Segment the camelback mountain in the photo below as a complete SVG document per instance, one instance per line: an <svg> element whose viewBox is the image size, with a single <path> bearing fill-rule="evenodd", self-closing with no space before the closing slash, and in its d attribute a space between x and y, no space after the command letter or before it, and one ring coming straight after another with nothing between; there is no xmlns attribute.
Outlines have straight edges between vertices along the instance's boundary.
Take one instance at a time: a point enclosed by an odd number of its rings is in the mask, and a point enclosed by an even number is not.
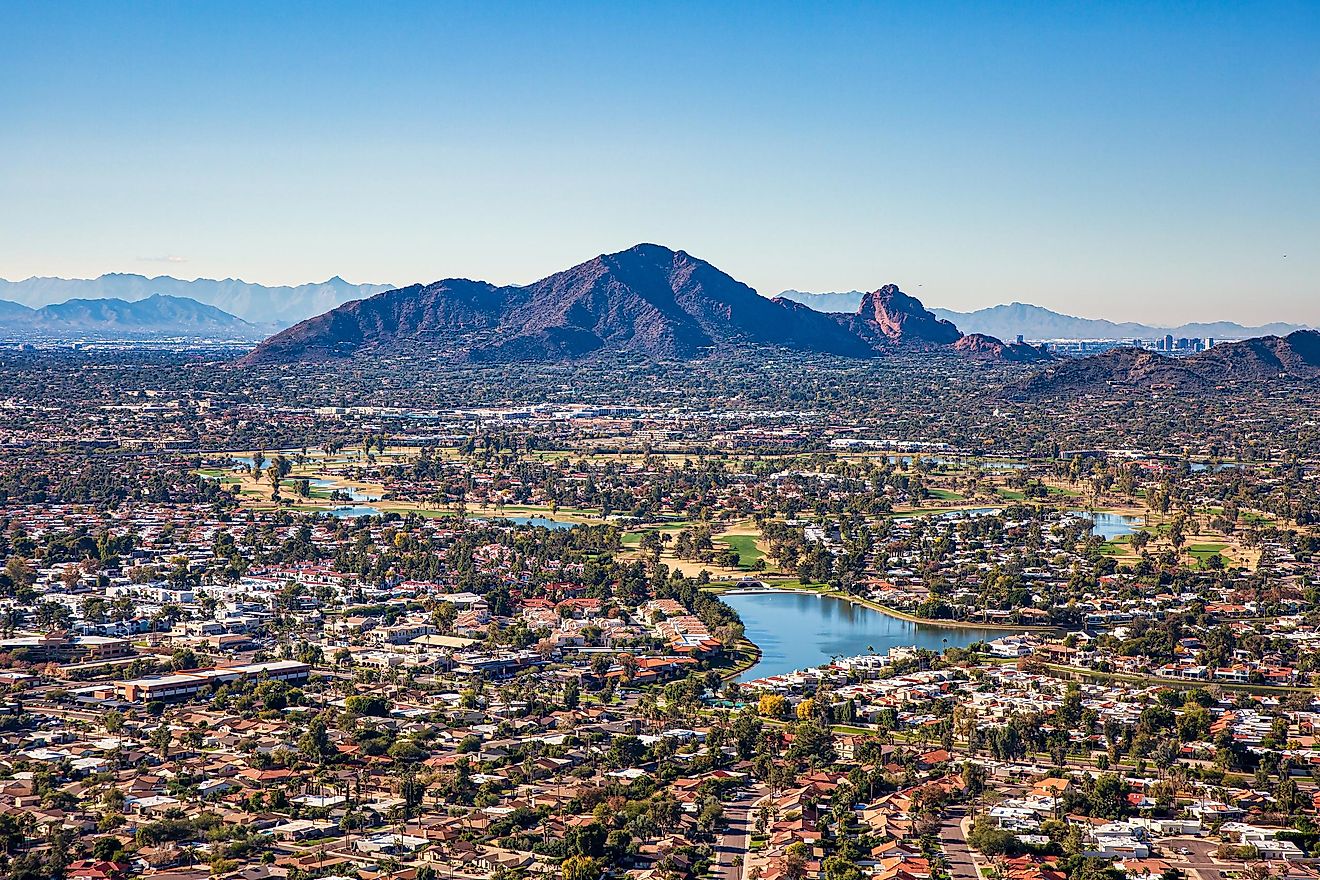
<svg viewBox="0 0 1320 880"><path fill-rule="evenodd" d="M767 299L704 260L654 244L642 244L618 253L600 256L526 286L499 286L457 278L393 290L345 304L269 338L238 363L245 365L326 360L425 344L471 360L547 361L572 359L598 353L629 353L655 358L684 359L708 355L727 345L774 345L794 351L867 358L890 350L945 351L951 355L1020 360L1046 360L1048 356L1031 346L1010 346L990 337L968 338L892 285L866 295L856 315L828 315L784 299Z"/></svg>
<svg viewBox="0 0 1320 880"><path fill-rule="evenodd" d="M859 336L875 346L902 344L919 341L926 344L949 345L956 343L963 335L952 323L938 318L924 307L920 301L904 293L895 285L890 284L864 295L856 313L846 317L846 325Z"/></svg>

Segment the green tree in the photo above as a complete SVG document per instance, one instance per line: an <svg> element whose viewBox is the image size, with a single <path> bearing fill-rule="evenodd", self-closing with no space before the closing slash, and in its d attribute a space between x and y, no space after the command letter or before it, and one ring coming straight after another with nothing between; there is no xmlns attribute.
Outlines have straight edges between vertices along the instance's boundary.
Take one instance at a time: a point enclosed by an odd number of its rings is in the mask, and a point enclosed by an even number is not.
<svg viewBox="0 0 1320 880"><path fill-rule="evenodd" d="M325 723L319 717L311 719L306 729L298 741L299 752L308 760L318 765L323 765L333 752L328 735Z"/></svg>
<svg viewBox="0 0 1320 880"><path fill-rule="evenodd" d="M561 864L561 870L564 880L599 880L602 872L600 864L592 857L580 855L573 855L564 860Z"/></svg>

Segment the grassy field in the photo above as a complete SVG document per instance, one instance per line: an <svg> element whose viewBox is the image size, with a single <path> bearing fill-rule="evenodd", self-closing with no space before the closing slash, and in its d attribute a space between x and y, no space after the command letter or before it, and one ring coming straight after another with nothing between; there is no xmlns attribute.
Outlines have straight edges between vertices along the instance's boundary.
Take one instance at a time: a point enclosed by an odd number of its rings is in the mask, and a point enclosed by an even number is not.
<svg viewBox="0 0 1320 880"><path fill-rule="evenodd" d="M1102 544L1100 548L1100 552L1105 555L1112 556L1129 556L1133 555L1131 547L1131 535L1121 535Z"/></svg>
<svg viewBox="0 0 1320 880"><path fill-rule="evenodd" d="M639 545L644 535L650 531L659 532L662 536L668 534L672 537L684 529L692 527L693 523L689 521L675 521L648 526L627 532L623 535L621 540L624 546L635 547Z"/></svg>
<svg viewBox="0 0 1320 880"><path fill-rule="evenodd" d="M1187 546L1186 551L1188 555L1197 562L1201 564L1207 563L1211 558L1218 556L1222 559L1221 553L1229 546L1223 543L1195 543Z"/></svg>
<svg viewBox="0 0 1320 880"><path fill-rule="evenodd" d="M731 535L720 536L718 540L728 545L731 549L739 554L739 566L748 569L756 560L764 558L764 552L757 547L757 536L749 535L735 534Z"/></svg>

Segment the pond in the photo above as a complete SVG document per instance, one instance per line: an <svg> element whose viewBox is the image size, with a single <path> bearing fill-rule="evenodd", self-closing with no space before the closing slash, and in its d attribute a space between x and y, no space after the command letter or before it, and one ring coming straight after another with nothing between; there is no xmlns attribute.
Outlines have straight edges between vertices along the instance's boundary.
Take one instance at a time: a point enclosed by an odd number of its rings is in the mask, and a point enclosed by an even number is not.
<svg viewBox="0 0 1320 880"><path fill-rule="evenodd" d="M1107 541L1121 536L1133 534L1144 525L1144 517L1138 516L1100 512L1072 511L1075 515L1091 519L1094 523L1092 534L1098 536Z"/></svg>
<svg viewBox="0 0 1320 880"><path fill-rule="evenodd" d="M571 529L577 524L559 521L545 517L533 516L494 517L490 522L497 524L508 524L539 527L555 530Z"/></svg>
<svg viewBox="0 0 1320 880"><path fill-rule="evenodd" d="M1001 637L1008 632L970 628L946 628L908 622L841 599L811 593L766 592L725 594L721 598L738 612L742 619L746 637L759 646L762 652L760 661L739 678L743 681L819 666L836 657L856 656L870 653L885 654L893 647L914 646L939 651L947 647L964 646L976 641Z"/></svg>
<svg viewBox="0 0 1320 880"><path fill-rule="evenodd" d="M339 518L355 518L365 516L373 516L380 515L383 511L374 507L362 505L353 505L351 506L342 506L333 508L328 511L332 516Z"/></svg>
<svg viewBox="0 0 1320 880"><path fill-rule="evenodd" d="M347 494L349 500L357 502L364 501L379 501L379 497L371 495L361 490L343 484L333 480L321 478L313 478L308 480L311 487L332 492L336 490Z"/></svg>

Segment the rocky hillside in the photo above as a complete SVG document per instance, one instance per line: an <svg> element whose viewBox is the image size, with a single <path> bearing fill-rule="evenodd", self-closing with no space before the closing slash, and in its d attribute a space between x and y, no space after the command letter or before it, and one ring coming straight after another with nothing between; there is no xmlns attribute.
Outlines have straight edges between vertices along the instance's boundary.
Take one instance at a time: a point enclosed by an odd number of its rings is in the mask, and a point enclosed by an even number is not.
<svg viewBox="0 0 1320 880"><path fill-rule="evenodd" d="M867 358L895 347L945 349L950 353L1023 360L1045 357L1034 348L1005 346L996 339L958 349L954 347L964 336L951 324L934 317L920 302L889 285L867 295L854 315L827 315L785 299L767 299L702 259L653 244L642 244L616 254L603 255L526 286L499 286L459 278L394 290L344 305L276 334L240 362L245 365L306 361L393 350L401 346L429 345L471 360L543 361L577 358L599 352L630 353L652 358L685 359L716 353L721 346L753 344L817 353Z"/></svg>
<svg viewBox="0 0 1320 880"><path fill-rule="evenodd" d="M1007 394L1018 399L1065 397L1125 389L1140 391L1193 391L1236 382L1262 383L1280 378L1306 382L1320 382L1320 330L1298 330L1283 337L1268 336L1220 345L1206 352L1179 359L1136 348L1120 348L1076 360L1060 362L1011 386Z"/></svg>

